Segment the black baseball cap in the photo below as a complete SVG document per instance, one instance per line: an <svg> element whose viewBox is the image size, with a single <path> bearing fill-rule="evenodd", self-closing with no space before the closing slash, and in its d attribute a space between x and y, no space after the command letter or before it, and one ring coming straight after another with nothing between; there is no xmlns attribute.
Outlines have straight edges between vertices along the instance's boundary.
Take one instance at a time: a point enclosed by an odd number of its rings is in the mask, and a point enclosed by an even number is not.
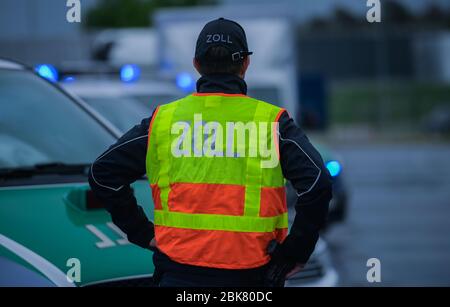
<svg viewBox="0 0 450 307"><path fill-rule="evenodd" d="M247 42L245 31L237 22L223 18L221 18L208 22L204 27L200 33L197 40L195 54L195 58L202 59L206 54L209 48L216 46L222 46L227 48L230 52L232 61L240 61L246 56L250 55L254 52L249 52Z"/></svg>

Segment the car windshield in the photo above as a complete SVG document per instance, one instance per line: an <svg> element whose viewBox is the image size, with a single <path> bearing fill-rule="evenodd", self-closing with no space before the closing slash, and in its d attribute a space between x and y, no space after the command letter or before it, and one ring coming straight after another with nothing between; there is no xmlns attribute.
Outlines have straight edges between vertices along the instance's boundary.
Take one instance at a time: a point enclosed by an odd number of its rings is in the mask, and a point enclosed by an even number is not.
<svg viewBox="0 0 450 307"><path fill-rule="evenodd" d="M127 131L135 125L139 124L143 118L149 117L152 113L143 104L138 101L131 98L120 97L116 98L110 97L94 97L96 98L88 97L90 98L85 98L86 102L90 105L123 132Z"/></svg>
<svg viewBox="0 0 450 307"><path fill-rule="evenodd" d="M32 166L38 164L54 163L77 164L89 164L103 151L115 141L114 137L103 127L68 97L60 91L29 71L0 69L0 168L12 168Z"/></svg>

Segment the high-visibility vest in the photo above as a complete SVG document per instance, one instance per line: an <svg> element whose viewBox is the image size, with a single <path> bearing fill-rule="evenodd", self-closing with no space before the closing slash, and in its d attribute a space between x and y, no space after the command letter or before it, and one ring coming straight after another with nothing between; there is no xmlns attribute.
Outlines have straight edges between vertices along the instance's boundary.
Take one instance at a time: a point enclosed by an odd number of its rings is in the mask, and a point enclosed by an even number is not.
<svg viewBox="0 0 450 307"><path fill-rule="evenodd" d="M278 152L277 122L284 109L240 94L196 93L171 103L159 106L154 113L150 124L146 166L154 203L155 238L158 248L174 261L185 264L214 268L237 269L255 268L266 264L270 259L267 253L267 246L271 240L283 241L286 236L288 223L285 187ZM276 152L275 163L268 163Z"/></svg>

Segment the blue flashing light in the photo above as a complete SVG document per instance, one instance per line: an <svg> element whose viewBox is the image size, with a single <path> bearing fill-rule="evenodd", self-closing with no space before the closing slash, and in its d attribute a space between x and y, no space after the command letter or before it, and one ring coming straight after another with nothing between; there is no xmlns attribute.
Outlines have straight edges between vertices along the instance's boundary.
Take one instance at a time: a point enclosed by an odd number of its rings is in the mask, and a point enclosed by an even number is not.
<svg viewBox="0 0 450 307"><path fill-rule="evenodd" d="M193 77L188 73L181 73L176 76L176 83L179 88L185 92L190 92L194 91L195 87L195 81Z"/></svg>
<svg viewBox="0 0 450 307"><path fill-rule="evenodd" d="M68 76L64 78L63 81L65 83L70 83L75 81L75 77L71 76Z"/></svg>
<svg viewBox="0 0 450 307"><path fill-rule="evenodd" d="M35 71L42 77L52 82L57 82L58 80L58 72L55 67L49 64L40 64L35 67Z"/></svg>
<svg viewBox="0 0 450 307"><path fill-rule="evenodd" d="M341 171L341 166L339 162L334 160L333 160L326 163L326 167L328 170L331 176L334 177L338 176Z"/></svg>
<svg viewBox="0 0 450 307"><path fill-rule="evenodd" d="M137 81L140 77L141 72L140 67L134 64L127 64L122 67L120 71L120 79L124 82L132 82Z"/></svg>

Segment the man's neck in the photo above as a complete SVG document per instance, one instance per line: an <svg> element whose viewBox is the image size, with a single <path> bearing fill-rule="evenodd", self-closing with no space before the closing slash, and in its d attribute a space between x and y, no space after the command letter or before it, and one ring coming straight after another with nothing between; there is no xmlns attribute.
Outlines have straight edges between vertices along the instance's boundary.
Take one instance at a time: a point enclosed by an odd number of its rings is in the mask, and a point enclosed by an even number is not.
<svg viewBox="0 0 450 307"><path fill-rule="evenodd" d="M197 82L197 92L202 93L216 93L239 94L247 94L247 87L246 83L243 79L236 75L230 74L216 74L212 75L205 75L200 78Z"/></svg>

